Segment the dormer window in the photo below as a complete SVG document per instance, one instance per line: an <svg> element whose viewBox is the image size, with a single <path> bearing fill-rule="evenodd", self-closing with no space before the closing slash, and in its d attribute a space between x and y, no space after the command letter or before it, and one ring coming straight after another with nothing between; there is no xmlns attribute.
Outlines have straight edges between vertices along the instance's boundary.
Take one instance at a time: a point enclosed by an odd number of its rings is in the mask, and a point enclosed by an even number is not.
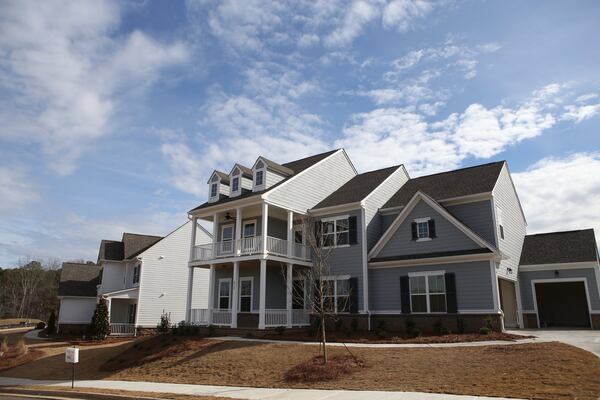
<svg viewBox="0 0 600 400"><path fill-rule="evenodd" d="M210 197L216 197L218 193L218 183L213 183L211 184Z"/></svg>
<svg viewBox="0 0 600 400"><path fill-rule="evenodd" d="M257 170L255 176L255 184L256 186L260 186L263 185L264 181L264 171L262 170Z"/></svg>
<svg viewBox="0 0 600 400"><path fill-rule="evenodd" d="M219 171L214 171L211 177L207 183L209 187L209 197L208 202L215 202L221 199L221 195L228 196L230 195L229 187L230 181L229 176Z"/></svg>
<svg viewBox="0 0 600 400"><path fill-rule="evenodd" d="M232 179L232 190L233 192L237 192L239 189L239 176L238 178L237 176Z"/></svg>

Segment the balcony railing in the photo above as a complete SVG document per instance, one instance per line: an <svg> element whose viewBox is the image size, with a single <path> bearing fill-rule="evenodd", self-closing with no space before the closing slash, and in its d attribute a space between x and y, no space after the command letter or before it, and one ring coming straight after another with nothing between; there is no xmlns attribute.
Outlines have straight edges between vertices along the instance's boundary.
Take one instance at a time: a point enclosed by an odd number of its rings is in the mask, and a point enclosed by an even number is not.
<svg viewBox="0 0 600 400"><path fill-rule="evenodd" d="M216 309L212 310L212 324L215 325L230 326L231 324L231 316L232 318L231 310L227 310Z"/></svg>
<svg viewBox="0 0 600 400"><path fill-rule="evenodd" d="M110 323L110 334L114 336L134 336L136 332L135 324L127 323Z"/></svg>
<svg viewBox="0 0 600 400"><path fill-rule="evenodd" d="M191 309L190 316L190 323L197 325L208 325L209 321L209 310L207 309Z"/></svg>
<svg viewBox="0 0 600 400"><path fill-rule="evenodd" d="M285 309L265 309L265 326L270 327L287 326L288 311ZM231 326L232 318L231 310L214 309L212 312L212 324L219 326ZM201 325L205 326L209 324L209 320L210 310L206 309L191 309L190 316L190 323L197 325ZM306 326L310 324L310 316L308 310L298 309L291 310L292 326ZM117 324L120 325L129 325L127 324Z"/></svg>
<svg viewBox="0 0 600 400"><path fill-rule="evenodd" d="M193 261L202 261L211 260L217 258L223 258L244 255L260 254L263 250L263 237L261 236L243 238L235 241L234 240L222 241L209 244L194 246ZM291 243L285 240L269 236L267 236L266 250L268 254L297 259L305 261L310 261L311 257L310 247L299 243Z"/></svg>

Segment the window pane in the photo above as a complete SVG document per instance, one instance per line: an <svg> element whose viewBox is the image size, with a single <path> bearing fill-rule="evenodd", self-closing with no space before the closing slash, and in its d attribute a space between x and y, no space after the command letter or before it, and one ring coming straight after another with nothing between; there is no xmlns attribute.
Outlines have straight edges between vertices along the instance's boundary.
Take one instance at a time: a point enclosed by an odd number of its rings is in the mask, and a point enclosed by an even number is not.
<svg viewBox="0 0 600 400"><path fill-rule="evenodd" d="M243 296L250 296L252 293L252 282L248 280L242 280L241 283L240 294Z"/></svg>
<svg viewBox="0 0 600 400"><path fill-rule="evenodd" d="M233 178L232 183L232 191L238 191L239 185L239 178L235 177L237 178Z"/></svg>
<svg viewBox="0 0 600 400"><path fill-rule="evenodd" d="M224 281L220 283L219 290L219 296L229 296L230 290L230 285L228 281Z"/></svg>
<svg viewBox="0 0 600 400"><path fill-rule="evenodd" d="M256 174L256 180L255 184L258 185L262 185L263 183L263 171L257 171Z"/></svg>
<svg viewBox="0 0 600 400"><path fill-rule="evenodd" d="M430 304L431 312L446 312L446 299L445 294L433 294L435 295L430 295Z"/></svg>
<svg viewBox="0 0 600 400"><path fill-rule="evenodd" d="M333 221L328 221L330 222L324 222L323 225L323 233L326 234L330 234L334 233L334 230L335 226Z"/></svg>
<svg viewBox="0 0 600 400"><path fill-rule="evenodd" d="M418 224L417 222L418 238L427 238L429 237L428 226L428 222L419 222Z"/></svg>
<svg viewBox="0 0 600 400"><path fill-rule="evenodd" d="M426 296L424 295L413 295L411 296L412 304L412 312L427 312L427 307Z"/></svg>
<svg viewBox="0 0 600 400"><path fill-rule="evenodd" d="M222 309L228 309L229 307L229 298L227 297L220 297L219 302L219 308Z"/></svg>
<svg viewBox="0 0 600 400"><path fill-rule="evenodd" d="M425 276L418 276L414 277L410 277L410 290L411 294L424 294L426 293L425 280Z"/></svg>
<svg viewBox="0 0 600 400"><path fill-rule="evenodd" d="M214 182L211 186L211 197L215 197L217 194L217 184L215 183Z"/></svg>
<svg viewBox="0 0 600 400"><path fill-rule="evenodd" d="M347 230L346 232L340 233L338 231L337 241L337 245L342 245L349 244L349 233Z"/></svg>
<svg viewBox="0 0 600 400"><path fill-rule="evenodd" d="M335 234L324 234L322 238L323 246L327 247L328 246L332 246L335 244L334 239Z"/></svg>
<svg viewBox="0 0 600 400"><path fill-rule="evenodd" d="M251 310L251 298L249 297L242 297L240 300L240 311L245 312L250 312Z"/></svg>
<svg viewBox="0 0 600 400"><path fill-rule="evenodd" d="M349 312L350 310L349 296L338 296L337 299L337 312Z"/></svg>
<svg viewBox="0 0 600 400"><path fill-rule="evenodd" d="M338 296L343 295L349 295L350 293L350 287L349 280L345 279L343 280L338 280L337 283L337 294Z"/></svg>
<svg viewBox="0 0 600 400"><path fill-rule="evenodd" d="M332 280L327 280L323 281L323 294L326 296L333 296L334 294L334 281Z"/></svg>
<svg viewBox="0 0 600 400"><path fill-rule="evenodd" d="M233 237L233 226L223 227L222 239L223 241L227 240L231 240Z"/></svg>
<svg viewBox="0 0 600 400"><path fill-rule="evenodd" d="M325 297L324 298L324 310L327 312L334 312L335 310L334 296L327 296Z"/></svg>
<svg viewBox="0 0 600 400"><path fill-rule="evenodd" d="M349 220L347 219L339 219L341 220L336 220L337 232L346 231L349 229Z"/></svg>
<svg viewBox="0 0 600 400"><path fill-rule="evenodd" d="M429 293L444 293L445 291L445 280L443 275L433 275L435 276L430 276L428 277L429 283Z"/></svg>
<svg viewBox="0 0 600 400"><path fill-rule="evenodd" d="M246 237L251 237L255 236L255 225L254 223L244 224L244 229L243 236Z"/></svg>
<svg viewBox="0 0 600 400"><path fill-rule="evenodd" d="M294 235L294 237L295 243L301 244L303 241L303 234L301 229L297 230L295 230Z"/></svg>
<svg viewBox="0 0 600 400"><path fill-rule="evenodd" d="M304 309L304 280L294 280L293 285L292 301L293 309Z"/></svg>

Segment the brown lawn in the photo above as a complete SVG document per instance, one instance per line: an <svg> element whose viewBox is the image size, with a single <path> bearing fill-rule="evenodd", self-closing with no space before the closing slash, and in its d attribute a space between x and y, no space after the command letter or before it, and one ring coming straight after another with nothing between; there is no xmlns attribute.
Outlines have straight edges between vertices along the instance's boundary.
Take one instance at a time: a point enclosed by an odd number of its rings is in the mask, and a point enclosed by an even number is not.
<svg viewBox="0 0 600 400"><path fill-rule="evenodd" d="M182 383L244 386L371 390L387 390L433 392L543 399L583 398L596 399L600 394L600 358L588 352L560 343L517 344L506 346L465 347L457 348L351 349L354 354L365 362L365 366L335 380L307 384L286 382L284 376L287 371L317 355L319 346L288 344L264 344L256 342L241 342L178 338L166 345L159 339L145 339L134 348L132 342L113 343L108 345L82 348L75 376L81 379L104 379L135 380ZM64 348L46 348L47 356L23 366L1 372L1 376L27 377L37 379L69 379L70 369L64 364ZM330 355L335 356L348 355L343 348L330 347ZM100 371L99 367L104 364L111 367L111 371Z"/></svg>
<svg viewBox="0 0 600 400"><path fill-rule="evenodd" d="M139 398L150 398L176 400L208 400L227 399L227 397L197 396L193 395L184 395L169 393L134 391L130 391L106 389L88 388L49 388L46 386L22 386L18 388L3 389L2 392L7 393L12 393L39 396L49 396L47 395L59 396L63 398L67 397L71 397L79 399L89 397L96 394L115 395Z"/></svg>

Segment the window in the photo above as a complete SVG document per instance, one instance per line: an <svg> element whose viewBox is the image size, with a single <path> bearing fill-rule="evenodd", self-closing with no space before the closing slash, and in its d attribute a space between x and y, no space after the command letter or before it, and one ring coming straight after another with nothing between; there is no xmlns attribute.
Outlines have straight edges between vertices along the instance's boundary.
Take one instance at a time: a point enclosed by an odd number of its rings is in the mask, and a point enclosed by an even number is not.
<svg viewBox="0 0 600 400"><path fill-rule="evenodd" d="M347 216L322 220L322 245L325 247L333 247L349 245L349 217Z"/></svg>
<svg viewBox="0 0 600 400"><path fill-rule="evenodd" d="M434 220L428 217L420 218L413 220L412 225L412 240L421 241L427 241L432 239L436 237L435 222Z"/></svg>
<svg viewBox="0 0 600 400"><path fill-rule="evenodd" d="M417 235L418 239L429 238L429 235L428 222L417 222Z"/></svg>
<svg viewBox="0 0 600 400"><path fill-rule="evenodd" d="M442 313L446 312L445 276L443 272L428 273L415 275L409 275L410 285L411 310L415 313Z"/></svg>
<svg viewBox="0 0 600 400"><path fill-rule="evenodd" d="M254 221L250 221L244 222L243 229L243 236L244 238L249 237L254 237L256 234L256 221L252 220Z"/></svg>
<svg viewBox="0 0 600 400"><path fill-rule="evenodd" d="M239 312L252 312L252 303L253 281L253 277L244 277L240 279L240 299Z"/></svg>
<svg viewBox="0 0 600 400"><path fill-rule="evenodd" d="M232 225L223 225L222 227L220 251L224 254L228 253L233 252L233 246L234 226Z"/></svg>
<svg viewBox="0 0 600 400"><path fill-rule="evenodd" d="M349 312L350 308L350 283L349 279L335 279L331 278L323 281L323 287L324 307L327 312L338 313Z"/></svg>
<svg viewBox="0 0 600 400"><path fill-rule="evenodd" d="M299 310L305 309L305 283L306 285L305 279L301 278L294 278L293 282L292 297L292 308L295 309L301 309Z"/></svg>
<svg viewBox="0 0 600 400"><path fill-rule="evenodd" d="M210 197L216 197L218 192L218 183L213 183L211 184Z"/></svg>
<svg viewBox="0 0 600 400"><path fill-rule="evenodd" d="M255 185L258 186L259 186L263 185L264 171L262 170L257 170L255 176Z"/></svg>
<svg viewBox="0 0 600 400"><path fill-rule="evenodd" d="M133 324L135 323L135 319L137 308L137 304L135 303L131 304L128 304L128 322L129 324Z"/></svg>
<svg viewBox="0 0 600 400"><path fill-rule="evenodd" d="M297 244L303 244L303 230L302 226L296 226L294 229L294 242Z"/></svg>
<svg viewBox="0 0 600 400"><path fill-rule="evenodd" d="M133 276L132 283L135 284L139 284L140 276L141 264L137 264L139 265L134 266L133 272Z"/></svg>
<svg viewBox="0 0 600 400"><path fill-rule="evenodd" d="M499 232L499 235L500 239L504 239L505 238L505 234L503 226L503 222L502 211L500 208L496 207L496 215Z"/></svg>
<svg viewBox="0 0 600 400"><path fill-rule="evenodd" d="M232 180L232 190L233 192L237 192L239 189L239 177L234 177Z"/></svg>
<svg viewBox="0 0 600 400"><path fill-rule="evenodd" d="M230 309L231 280L230 279L219 279L219 289L218 293L219 299L218 303L219 309Z"/></svg>

